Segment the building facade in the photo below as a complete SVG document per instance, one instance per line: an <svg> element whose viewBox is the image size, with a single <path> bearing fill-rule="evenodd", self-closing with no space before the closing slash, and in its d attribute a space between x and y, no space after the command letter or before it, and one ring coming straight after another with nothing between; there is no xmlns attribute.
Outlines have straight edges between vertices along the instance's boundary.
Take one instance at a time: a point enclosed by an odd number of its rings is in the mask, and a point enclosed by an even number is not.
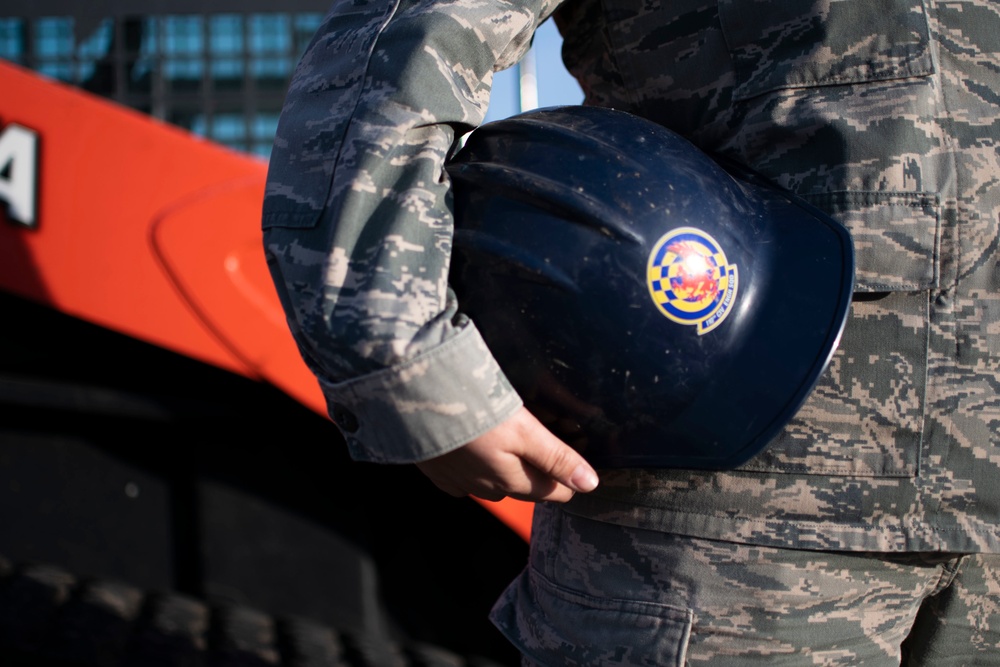
<svg viewBox="0 0 1000 667"><path fill-rule="evenodd" d="M94 0L84 3L67 0L38 0L0 13L0 58L107 98L235 149L268 157L285 93L293 68L329 8L330 0L237 1L146 0L140 3L117 0ZM536 47L522 65L495 77L493 99L487 121L539 106L578 103L583 95L561 64L559 53L560 38L550 21L537 34Z"/></svg>
<svg viewBox="0 0 1000 667"><path fill-rule="evenodd" d="M297 60L320 23L328 0L305 2L177 2L161 7L162 3L151 2L140 5L150 13L135 14L137 3L113 2L75 3L40 1L0 17L0 58L110 99L233 148L266 157L270 150L287 83Z"/></svg>

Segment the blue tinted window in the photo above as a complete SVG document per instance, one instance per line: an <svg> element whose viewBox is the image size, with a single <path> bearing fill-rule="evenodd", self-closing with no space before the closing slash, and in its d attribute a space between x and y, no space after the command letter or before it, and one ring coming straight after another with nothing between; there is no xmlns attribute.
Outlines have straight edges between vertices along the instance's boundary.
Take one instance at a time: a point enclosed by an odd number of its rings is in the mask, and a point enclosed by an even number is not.
<svg viewBox="0 0 1000 667"><path fill-rule="evenodd" d="M0 57L22 63L46 75L85 87L90 91L131 106L226 145L266 157L270 152L285 91L295 64L323 21L323 13L245 12L234 10L218 14L150 15L132 14L87 21L87 34L75 32L80 23L70 16L27 19L0 16ZM92 9L80 4L81 10L96 19Z"/></svg>
<svg viewBox="0 0 1000 667"><path fill-rule="evenodd" d="M0 58L16 62L21 62L24 49L24 25L22 20L10 18L0 18Z"/></svg>
<svg viewBox="0 0 1000 667"><path fill-rule="evenodd" d="M112 40L114 28L114 24L112 19L105 19L99 23L98 27L88 36L87 36L77 45L77 54L81 59L94 60L98 59L108 53Z"/></svg>
<svg viewBox="0 0 1000 667"><path fill-rule="evenodd" d="M257 58L253 60L251 72L255 77L262 78L282 78L290 76L293 66L291 58L274 57L270 58Z"/></svg>
<svg viewBox="0 0 1000 667"><path fill-rule="evenodd" d="M200 80L202 76L204 64L202 60L169 60L163 63L163 76L168 79Z"/></svg>
<svg viewBox="0 0 1000 667"><path fill-rule="evenodd" d="M201 55L203 48L203 18L196 16L167 16L162 19L163 54L168 56L177 55Z"/></svg>
<svg viewBox="0 0 1000 667"><path fill-rule="evenodd" d="M242 54L244 47L243 17L236 15L218 15L210 18L209 29L209 50L212 55L230 56Z"/></svg>
<svg viewBox="0 0 1000 667"><path fill-rule="evenodd" d="M191 116L188 120L187 127L191 132L205 137L208 133L208 118L203 114L199 113Z"/></svg>
<svg viewBox="0 0 1000 667"><path fill-rule="evenodd" d="M74 48L73 25L73 19L68 17L58 17L56 18L43 18L35 22L35 45L34 52L37 57L44 59L71 58Z"/></svg>
<svg viewBox="0 0 1000 667"><path fill-rule="evenodd" d="M250 49L253 54L276 53L289 53L291 49L291 41L290 18L285 14L254 14L249 17Z"/></svg>
<svg viewBox="0 0 1000 667"><path fill-rule="evenodd" d="M258 113L254 118L252 128L253 136L258 139L273 137L276 132L279 114L274 111L269 113Z"/></svg>
<svg viewBox="0 0 1000 667"><path fill-rule="evenodd" d="M241 79L244 72L243 61L239 59L213 59L211 62L211 74L214 78L223 79Z"/></svg>
<svg viewBox="0 0 1000 667"><path fill-rule="evenodd" d="M318 29L322 22L323 14L316 13L312 14L300 14L295 16L294 23L295 54L297 57L301 55Z"/></svg>
<svg viewBox="0 0 1000 667"><path fill-rule="evenodd" d="M141 47L141 52L143 56L153 57L160 53L159 44L160 43L159 34L162 27L162 22L156 17L149 17L145 19L144 32Z"/></svg>
<svg viewBox="0 0 1000 667"><path fill-rule="evenodd" d="M112 19L104 19L93 32L77 45L76 53L79 61L77 72L77 81L86 81L93 76L97 61L106 56L110 51L114 29L114 23Z"/></svg>
<svg viewBox="0 0 1000 667"><path fill-rule="evenodd" d="M230 143L238 140L242 142L246 139L247 134L245 120L242 114L218 114L213 119L211 137L224 143Z"/></svg>
<svg viewBox="0 0 1000 667"><path fill-rule="evenodd" d="M272 149L272 142L265 143L260 143L256 144L252 147L251 152L256 155L266 159L269 159Z"/></svg>
<svg viewBox="0 0 1000 667"><path fill-rule="evenodd" d="M69 82L73 82L73 71L72 64L67 61L57 62L49 62L39 63L36 70L42 74L62 81Z"/></svg>

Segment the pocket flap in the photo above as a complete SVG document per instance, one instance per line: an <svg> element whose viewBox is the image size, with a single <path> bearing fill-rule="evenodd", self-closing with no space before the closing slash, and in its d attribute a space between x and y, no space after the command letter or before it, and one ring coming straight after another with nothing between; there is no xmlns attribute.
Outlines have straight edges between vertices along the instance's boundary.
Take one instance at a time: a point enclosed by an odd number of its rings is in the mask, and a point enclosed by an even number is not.
<svg viewBox="0 0 1000 667"><path fill-rule="evenodd" d="M846 225L852 234L856 263L855 292L918 291L937 287L939 282L940 201L937 195L930 193L856 192L834 192L802 197L807 201Z"/></svg>
<svg viewBox="0 0 1000 667"><path fill-rule="evenodd" d="M744 99L778 89L856 83L925 75L934 72L930 53L928 24L921 0L902 0L888 3L857 0L776 3L758 0L719 0L719 17L734 60L737 81L734 98Z"/></svg>

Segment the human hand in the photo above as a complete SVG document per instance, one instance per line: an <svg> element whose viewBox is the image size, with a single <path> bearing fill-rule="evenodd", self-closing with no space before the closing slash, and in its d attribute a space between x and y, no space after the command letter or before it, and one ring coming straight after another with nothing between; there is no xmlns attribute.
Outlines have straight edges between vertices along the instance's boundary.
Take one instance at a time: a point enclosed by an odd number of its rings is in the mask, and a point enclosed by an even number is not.
<svg viewBox="0 0 1000 667"><path fill-rule="evenodd" d="M440 489L456 497L471 495L487 500L496 501L508 496L522 500L566 502L577 492L588 492L597 487L598 475L581 455L556 437L523 406L515 415L469 443L446 454L416 464Z"/></svg>

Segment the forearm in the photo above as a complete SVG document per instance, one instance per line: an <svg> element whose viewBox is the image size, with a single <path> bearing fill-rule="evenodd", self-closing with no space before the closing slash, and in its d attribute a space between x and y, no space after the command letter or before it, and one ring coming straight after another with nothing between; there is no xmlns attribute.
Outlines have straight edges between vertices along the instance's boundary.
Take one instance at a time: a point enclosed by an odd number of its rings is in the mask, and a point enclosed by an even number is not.
<svg viewBox="0 0 1000 667"><path fill-rule="evenodd" d="M449 186L443 165L457 135L483 120L493 70L513 63L525 48L538 21L549 9L536 3L401 3L395 7L376 2L359 8L349 2L331 14L297 70L282 117L270 169L264 215L265 243L273 276L303 356L321 379L325 394L358 424L342 423L354 456L374 460L414 461L433 456L463 444L512 414L521 404L469 322L462 317L447 284L452 232Z"/></svg>

